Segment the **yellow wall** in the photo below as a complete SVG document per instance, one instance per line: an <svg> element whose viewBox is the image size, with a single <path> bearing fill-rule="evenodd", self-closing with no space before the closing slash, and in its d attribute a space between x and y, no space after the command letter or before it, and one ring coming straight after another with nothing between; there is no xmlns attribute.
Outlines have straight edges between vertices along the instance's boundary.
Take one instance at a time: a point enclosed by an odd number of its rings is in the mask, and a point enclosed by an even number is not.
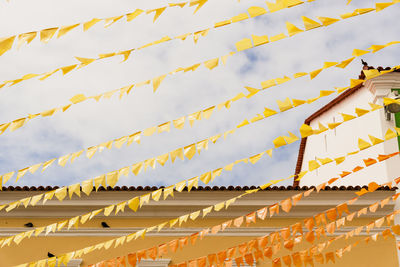
<svg viewBox="0 0 400 267"><path fill-rule="evenodd" d="M14 245L0 249L0 267L12 266L18 264L47 257L47 252L50 251L56 255L78 249L114 238L112 237L90 237L86 236L78 237L53 236L43 237L44 236L24 240L19 246ZM370 243L361 242L358 246L354 248L350 254L345 254L336 266L352 266L356 267L381 266L389 267L394 266L398 266L397 261L397 255L394 238L386 241L379 237L378 242L370 241ZM218 236L210 236L199 242L194 246L190 245L182 250L172 255L167 255L166 258L171 258L173 263L178 263L182 261L207 255L230 247L251 239L255 236L238 237ZM116 249L102 250L93 252L83 257L83 267L101 260L124 255L134 251L146 248L150 248L155 245L167 242L178 237L153 237L149 236L142 240L133 241ZM165 220L163 219L135 219L111 218L103 219L99 218L87 223L84 227L98 227L101 221L106 220L109 225L114 228L125 227L151 226ZM0 227L20 227L28 221L32 221L37 226L45 225L60 220L61 218L49 220L47 219L34 219L9 218L0 221ZM256 224L251 225L251 227L280 227L290 225L299 219L291 218L293 219L267 219ZM205 219L185 224L184 227L200 227L211 226L227 220L219 219ZM325 252L331 251L344 246L355 241L361 237L346 240L342 239L332 244ZM303 243L294 247L294 251L298 251L310 247L310 244L304 241ZM352 221L353 225L367 224L370 220L366 219L362 220ZM282 256L292 253L283 247L277 256ZM260 266L271 266L271 261L267 260L256 265ZM330 266L333 264L323 265Z"/></svg>

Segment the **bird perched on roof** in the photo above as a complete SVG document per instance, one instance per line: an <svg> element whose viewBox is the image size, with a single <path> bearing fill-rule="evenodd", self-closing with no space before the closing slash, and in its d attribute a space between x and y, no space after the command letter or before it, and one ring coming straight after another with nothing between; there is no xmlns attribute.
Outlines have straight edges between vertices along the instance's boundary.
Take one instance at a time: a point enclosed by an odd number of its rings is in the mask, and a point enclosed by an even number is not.
<svg viewBox="0 0 400 267"><path fill-rule="evenodd" d="M110 228L110 226L105 222L101 222L101 226L104 228Z"/></svg>
<svg viewBox="0 0 400 267"><path fill-rule="evenodd" d="M366 62L362 59L361 58L361 62L364 66L368 66L368 63Z"/></svg>
<svg viewBox="0 0 400 267"><path fill-rule="evenodd" d="M23 225L26 227L31 227L29 228L34 227L33 223L29 222Z"/></svg>
<svg viewBox="0 0 400 267"><path fill-rule="evenodd" d="M47 254L49 258L55 257L55 255L50 252L47 253Z"/></svg>

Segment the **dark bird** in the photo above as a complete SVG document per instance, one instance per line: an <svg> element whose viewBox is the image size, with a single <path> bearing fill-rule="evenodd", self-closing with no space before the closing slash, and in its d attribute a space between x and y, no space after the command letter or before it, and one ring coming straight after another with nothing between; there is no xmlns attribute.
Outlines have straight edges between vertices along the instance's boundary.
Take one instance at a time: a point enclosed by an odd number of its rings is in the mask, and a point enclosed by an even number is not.
<svg viewBox="0 0 400 267"><path fill-rule="evenodd" d="M101 222L101 226L104 228L110 228L110 226L105 222Z"/></svg>
<svg viewBox="0 0 400 267"><path fill-rule="evenodd" d="M364 66L368 66L368 63L366 62L362 59L361 58L361 62Z"/></svg>
<svg viewBox="0 0 400 267"><path fill-rule="evenodd" d="M55 257L55 255L49 252L47 254L49 258Z"/></svg>
<svg viewBox="0 0 400 267"><path fill-rule="evenodd" d="M31 227L29 228L34 227L33 223L29 222L23 225L26 227Z"/></svg>

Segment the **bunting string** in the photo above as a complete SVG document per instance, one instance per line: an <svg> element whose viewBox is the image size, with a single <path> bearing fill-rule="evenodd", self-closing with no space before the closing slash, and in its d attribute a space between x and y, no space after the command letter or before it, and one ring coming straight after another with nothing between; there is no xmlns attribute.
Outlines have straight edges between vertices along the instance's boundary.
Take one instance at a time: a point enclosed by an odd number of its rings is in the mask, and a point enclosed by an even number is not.
<svg viewBox="0 0 400 267"><path fill-rule="evenodd" d="M73 70L77 70L88 65L94 61L121 55L124 57L124 61L128 59L131 54L132 49L123 51L100 54L97 58L77 58L79 63L71 65L60 67L51 71L39 74L27 74L17 79L4 81L0 84L0 88L4 87L5 85L12 86L16 84L36 77L40 77L39 80L44 80L60 71L64 75L65 75ZM305 31L311 30L323 26L327 27L339 21L345 20L352 17L365 14L375 10L378 12L398 2L396 0L392 0L392 2L386 3L376 3L375 8L369 8L357 9L351 13L342 14L340 19L321 17L317 18L322 22L319 23L310 19L304 20ZM291 23L287 22L286 26L288 32L288 36L284 33L279 34L268 38L268 36L257 36L253 35L251 39L247 38L243 39L236 43L236 47L238 52L246 50L254 47L281 40L303 32L305 32ZM136 84L136 86L153 83L153 91L157 90L163 80L169 75L173 75L179 72L195 71L200 65L204 64L205 67L211 70L219 65L219 58L220 57L208 60L202 63L197 63L185 68L180 67L173 71L159 76L150 80L144 81ZM231 52L221 57L221 62L226 62L228 57L236 52ZM169 39L169 37L165 37L153 43L161 43ZM311 22L314 26L310 26ZM151 44L146 45L150 46Z"/></svg>
<svg viewBox="0 0 400 267"><path fill-rule="evenodd" d="M281 201L254 211L245 216L240 216L222 223L202 230L196 233L170 241L168 244L161 244L151 248L131 253L122 257L105 261L98 262L97 264L107 263L120 260L126 257L132 262L140 262L141 258L137 258L138 255L142 255L145 258L149 257L154 260L168 253L168 248L174 254L179 243L181 249L185 246L189 245L188 239L193 246L200 236L201 241L208 233L216 234L230 227L241 227L246 221L246 227L251 223L256 223L256 218L263 220L267 217L269 209L270 217L279 213L279 206L284 212L289 213L293 206L296 206L298 202L311 194L316 189L317 192L324 188L326 183L324 183L303 193L299 193ZM322 219L321 214L326 214L327 218L332 221L339 215L339 218L344 213L349 214L348 219L350 222L354 217L357 212L349 213L347 204L352 205L358 200L359 196L340 204L333 208L311 217L304 220L306 226L311 232L314 226L314 219L317 223L317 227L321 224L326 225L327 230L332 228L332 225L327 223L326 219ZM280 240L279 235L286 241L290 235L290 229L292 229L293 238L301 238L296 236L298 232L303 234L301 223L300 221L285 228L280 229L273 233L257 239L259 244L263 240L271 238L271 244L276 239ZM371 210L376 211L374 207L381 204L381 208L388 203L392 197L389 197L385 199L369 206ZM344 224L343 219L339 219L335 221L338 228ZM365 213L367 208L362 208L357 214L358 217ZM285 247L292 250L294 243L286 243ZM309 243L312 237L310 233L304 236ZM318 232L317 239L322 234ZM332 178L328 181L331 181L338 178ZM251 241L246 243L251 244L255 241ZM385 157L383 160L389 159ZM392 158L394 155L390 155ZM375 190L369 192L374 192Z"/></svg>
<svg viewBox="0 0 400 267"><path fill-rule="evenodd" d="M85 32L100 22L104 22L104 28L108 28L116 22L126 18L126 22L130 22L142 15L154 15L153 24L167 8L180 7L179 8L197 6L193 14L194 14L209 0L192 0L187 2L175 3L170 3L165 6L153 9L144 10L140 9L136 9L132 12L120 15L104 18L93 18L85 22L80 22L69 25L57 26L35 31L28 32L0 38L0 56L12 49L14 43L19 48L25 44L30 44L36 37L40 38L40 42L47 43L56 35L58 39L80 26L82 26L82 30Z"/></svg>

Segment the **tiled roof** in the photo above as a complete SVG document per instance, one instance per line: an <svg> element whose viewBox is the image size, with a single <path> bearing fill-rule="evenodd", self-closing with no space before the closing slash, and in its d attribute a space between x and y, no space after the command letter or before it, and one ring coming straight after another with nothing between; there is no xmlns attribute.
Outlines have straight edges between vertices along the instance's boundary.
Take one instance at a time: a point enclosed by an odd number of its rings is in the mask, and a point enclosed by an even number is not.
<svg viewBox="0 0 400 267"><path fill-rule="evenodd" d="M347 90L331 101L321 108L315 112L304 121L304 124L309 125L315 119L321 115L353 94L364 86L360 84ZM307 139L307 137L301 139L297 161L295 171L295 175L299 174L301 170ZM388 70L392 69L389 67L383 68L382 66L377 68L378 71ZM365 79L365 75L362 70L358 78L361 79ZM368 70L376 68L364 65L363 70L365 69ZM300 182L294 180L293 183L294 186L298 186ZM400 68L393 71L396 72L400 72Z"/></svg>
<svg viewBox="0 0 400 267"><path fill-rule="evenodd" d="M200 186L197 188L192 188L192 191L241 191L255 189L258 187L254 186L212 186L214 187L206 186ZM97 191L152 191L160 189L165 187L147 186L129 186L116 186L113 188L109 187L105 188L101 186ZM37 186L39 187L33 186L30 187L26 186L21 187L19 186L10 186L6 187L3 187L2 191L48 191L55 190L59 188L58 186ZM264 189L264 191L286 191L290 190L303 191L311 189L312 187L305 186L301 187L297 186L275 186ZM349 191L360 190L363 188L367 189L367 186L362 187L360 186L339 186L341 187L333 186L326 186L324 190L329 191ZM380 190L388 191L392 190L396 190L395 188L384 187L377 189ZM185 187L184 191L187 191L187 187Z"/></svg>

